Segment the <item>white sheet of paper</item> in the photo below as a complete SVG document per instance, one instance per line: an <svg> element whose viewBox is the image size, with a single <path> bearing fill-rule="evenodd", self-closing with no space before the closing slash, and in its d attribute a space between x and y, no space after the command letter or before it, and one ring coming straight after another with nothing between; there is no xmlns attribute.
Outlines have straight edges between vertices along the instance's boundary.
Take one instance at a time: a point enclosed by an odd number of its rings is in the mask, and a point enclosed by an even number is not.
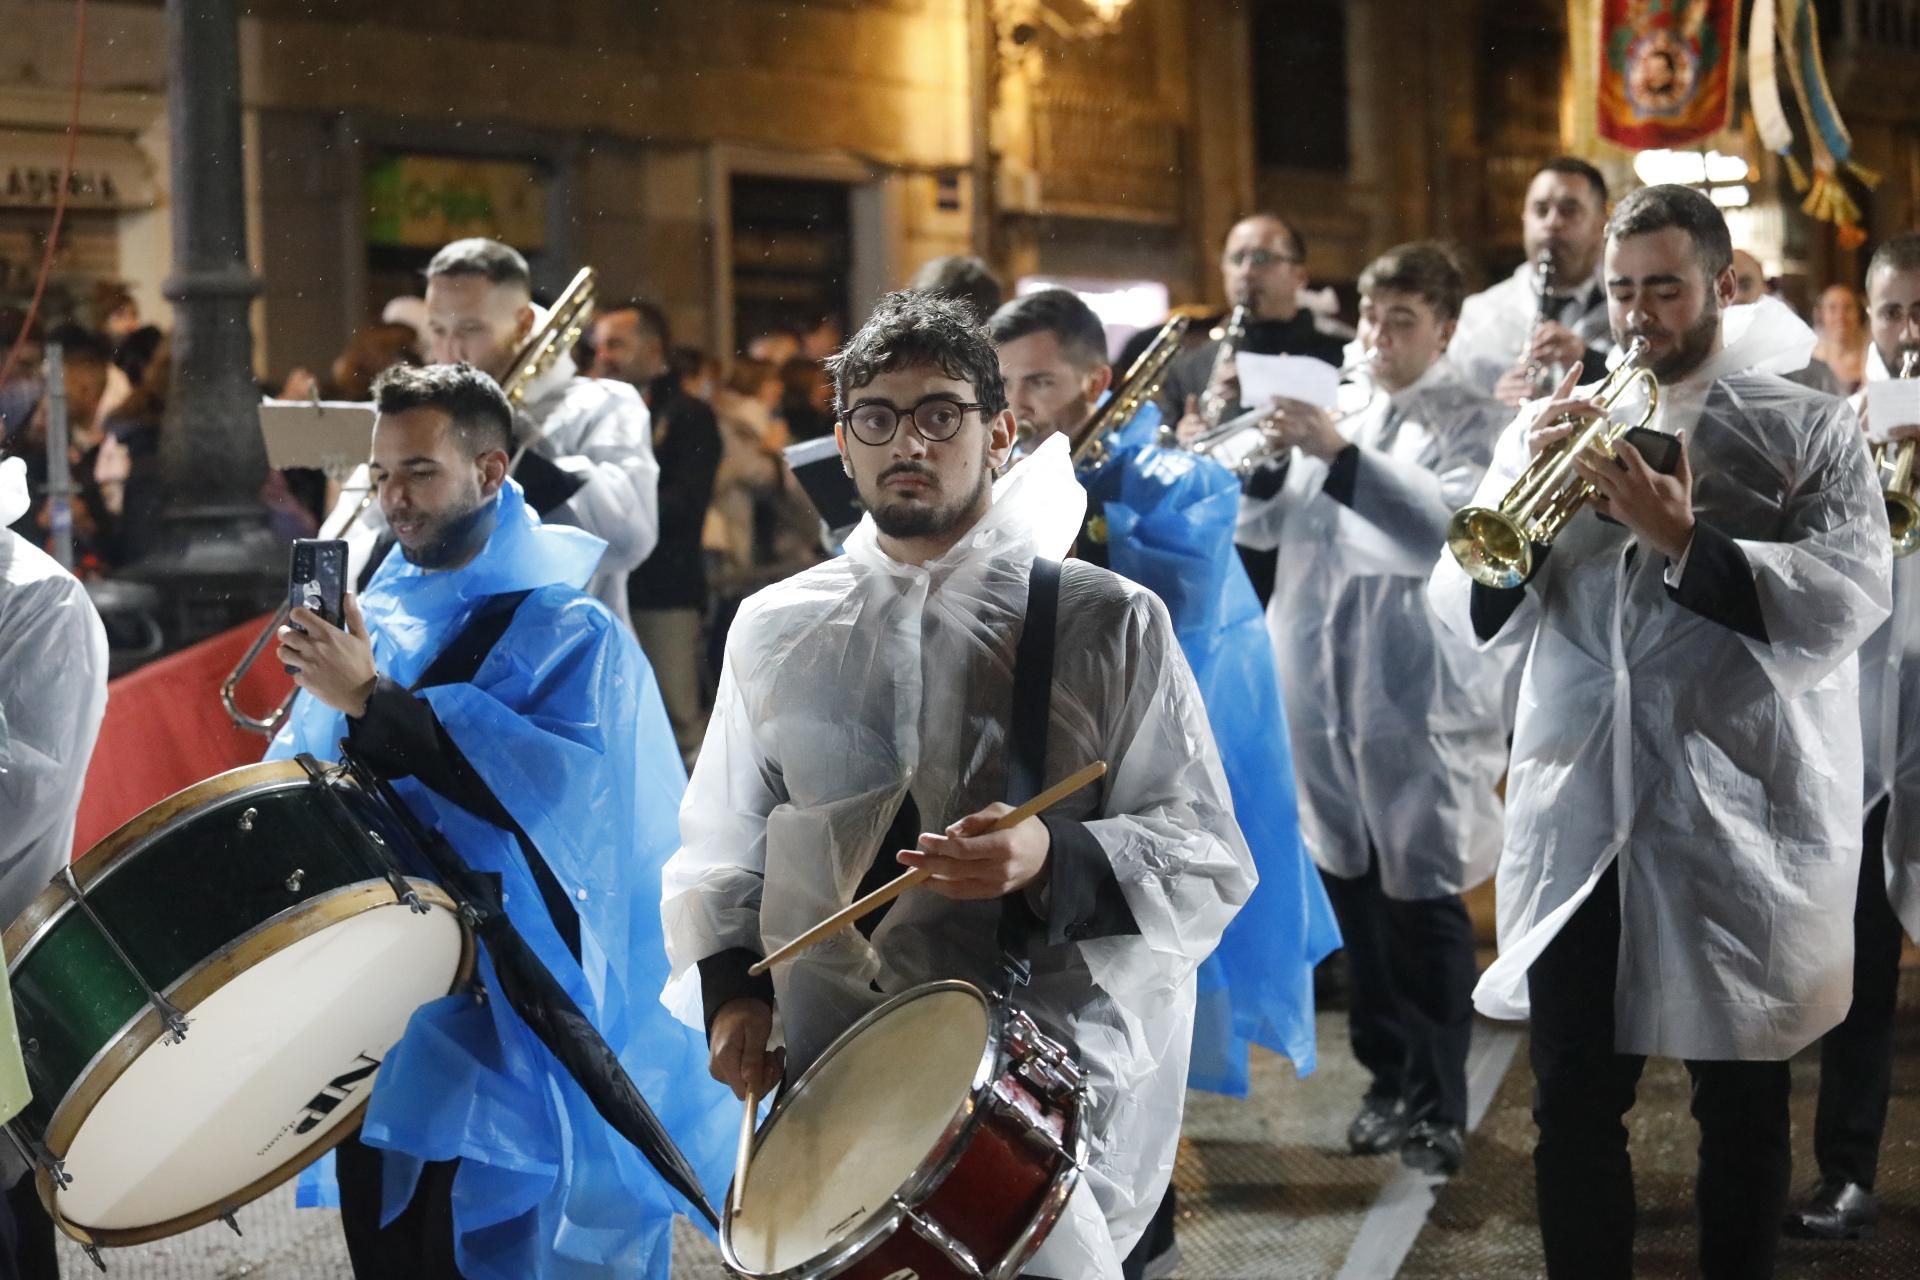
<svg viewBox="0 0 1920 1280"><path fill-rule="evenodd" d="M369 458L376 411L370 402L265 400L260 406L259 417L270 466L280 469L308 467L342 478Z"/></svg>
<svg viewBox="0 0 1920 1280"><path fill-rule="evenodd" d="M1920 378L1907 378L1867 382L1867 420L1870 434L1874 440L1884 440L1889 430L1898 426L1911 425L1920 426Z"/></svg>
<svg viewBox="0 0 1920 1280"><path fill-rule="evenodd" d="M1338 404L1339 373L1335 366L1316 358L1296 355L1264 355L1242 352L1235 357L1239 377L1241 403L1250 408L1263 405L1276 397L1288 398L1331 410Z"/></svg>

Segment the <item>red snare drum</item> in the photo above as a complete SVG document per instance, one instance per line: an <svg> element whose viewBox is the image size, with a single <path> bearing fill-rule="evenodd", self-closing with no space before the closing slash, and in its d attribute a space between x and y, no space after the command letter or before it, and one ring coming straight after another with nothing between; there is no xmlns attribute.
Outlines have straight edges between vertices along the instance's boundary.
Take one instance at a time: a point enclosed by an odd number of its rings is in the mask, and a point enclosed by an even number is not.
<svg viewBox="0 0 1920 1280"><path fill-rule="evenodd" d="M1081 1073L1064 1048L1040 1033L1031 1020L963 982L947 981L905 991L867 1015L816 1060L775 1107L755 1140L740 1214L729 1212L720 1237L725 1260L735 1273L758 1280L983 1280L1013 1280L1056 1223L1080 1175L1086 1144Z"/></svg>

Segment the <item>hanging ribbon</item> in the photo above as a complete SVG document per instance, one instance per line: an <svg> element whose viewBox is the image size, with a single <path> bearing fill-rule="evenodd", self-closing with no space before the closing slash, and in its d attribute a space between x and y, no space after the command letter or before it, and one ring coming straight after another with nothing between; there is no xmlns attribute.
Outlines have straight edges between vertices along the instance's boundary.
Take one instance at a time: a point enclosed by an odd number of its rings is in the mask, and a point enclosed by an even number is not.
<svg viewBox="0 0 1920 1280"><path fill-rule="evenodd" d="M1860 209L1844 185L1840 172L1843 167L1869 188L1876 186L1881 176L1852 159L1853 144L1842 119L1826 73L1818 36L1818 17L1811 0L1755 0L1749 44L1749 91L1762 143L1783 157L1796 190L1806 194L1801 206L1811 217L1835 223L1841 247L1854 248L1865 241ZM1813 172L1810 180L1793 155L1791 131L1781 106L1776 59L1776 36L1778 47L1785 50L1786 66L1802 116L1807 123Z"/></svg>
<svg viewBox="0 0 1920 1280"><path fill-rule="evenodd" d="M1755 126L1763 146L1781 158L1797 192L1804 193L1809 189L1809 178L1792 151L1793 136L1780 93L1776 47L1776 17L1774 0L1754 0L1750 21L1748 47L1748 88Z"/></svg>

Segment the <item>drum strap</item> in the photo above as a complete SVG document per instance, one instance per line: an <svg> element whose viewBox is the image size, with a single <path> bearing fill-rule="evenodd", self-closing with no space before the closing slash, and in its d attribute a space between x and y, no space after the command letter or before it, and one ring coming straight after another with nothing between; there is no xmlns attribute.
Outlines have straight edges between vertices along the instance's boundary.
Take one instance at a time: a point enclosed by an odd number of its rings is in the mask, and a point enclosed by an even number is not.
<svg viewBox="0 0 1920 1280"><path fill-rule="evenodd" d="M499 594L486 600L451 643L437 656L408 692L447 685L471 683L493 648L505 634L530 590ZM515 838L554 926L576 961L581 957L580 924L577 910L527 833L496 799L483 815ZM442 729L440 736L454 769L469 787L491 791Z"/></svg>
<svg viewBox="0 0 1920 1280"><path fill-rule="evenodd" d="M1060 562L1036 558L1030 573L1027 612L1016 648L1009 746L1007 803L1016 806L1040 792L1044 783L1061 569ZM893 855L900 849L912 848L923 828L916 803L910 791L904 798L857 889L856 898L881 887L901 872ZM870 938L892 906L888 904L857 921L855 926Z"/></svg>

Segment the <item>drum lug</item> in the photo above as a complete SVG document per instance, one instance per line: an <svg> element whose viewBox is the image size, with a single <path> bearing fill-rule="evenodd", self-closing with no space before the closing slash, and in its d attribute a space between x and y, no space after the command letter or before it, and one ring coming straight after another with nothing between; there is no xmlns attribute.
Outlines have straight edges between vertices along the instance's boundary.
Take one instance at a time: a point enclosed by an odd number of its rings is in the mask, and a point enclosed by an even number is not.
<svg viewBox="0 0 1920 1280"><path fill-rule="evenodd" d="M305 869L297 868L288 875L284 883L288 893L298 893L304 883Z"/></svg>
<svg viewBox="0 0 1920 1280"><path fill-rule="evenodd" d="M229 1210L220 1214L220 1220L238 1237L244 1237L244 1233L238 1225L233 1212Z"/></svg>
<svg viewBox="0 0 1920 1280"><path fill-rule="evenodd" d="M190 1023L182 1012L152 986L126 953L117 938L97 915L78 884L70 865L62 868L56 878L77 908L105 941L121 965L135 980L145 994L150 1005L160 1016L168 1032L164 1038L167 1043L176 1044L184 1041Z"/></svg>
<svg viewBox="0 0 1920 1280"><path fill-rule="evenodd" d="M13 1122L9 1122L3 1126L7 1136L25 1163L46 1170L58 1189L64 1190L73 1184L73 1177L65 1172L63 1161L53 1156L40 1140L29 1135L23 1135Z"/></svg>
<svg viewBox="0 0 1920 1280"><path fill-rule="evenodd" d="M105 1273L108 1269L97 1246L91 1243L81 1244L82 1251L100 1272Z"/></svg>
<svg viewBox="0 0 1920 1280"><path fill-rule="evenodd" d="M943 1254L955 1267L972 1280L986 1280L986 1274L968 1248L934 1220L922 1216L897 1196L893 1196L893 1202L914 1231Z"/></svg>
<svg viewBox="0 0 1920 1280"><path fill-rule="evenodd" d="M395 893L398 903L404 905L414 914L425 914L430 910L409 883L403 877L388 854L385 839L376 831L369 829L364 832L380 852L382 862L386 867L386 878Z"/></svg>
<svg viewBox="0 0 1920 1280"><path fill-rule="evenodd" d="M240 832L245 833L251 833L254 829L255 823L258 816L257 808L249 807L241 814L237 825Z"/></svg>

